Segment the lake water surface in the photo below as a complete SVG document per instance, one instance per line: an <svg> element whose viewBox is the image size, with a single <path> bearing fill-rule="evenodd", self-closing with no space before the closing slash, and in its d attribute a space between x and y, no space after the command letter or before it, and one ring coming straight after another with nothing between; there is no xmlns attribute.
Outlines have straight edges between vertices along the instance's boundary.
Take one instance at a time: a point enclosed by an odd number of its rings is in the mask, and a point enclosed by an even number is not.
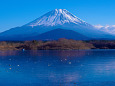
<svg viewBox="0 0 115 86"><path fill-rule="evenodd" d="M46 50L48 51L41 51L43 50L39 51L0 51L0 86L115 86L115 50L83 50L77 51L78 50L57 51L59 50L52 51Z"/></svg>

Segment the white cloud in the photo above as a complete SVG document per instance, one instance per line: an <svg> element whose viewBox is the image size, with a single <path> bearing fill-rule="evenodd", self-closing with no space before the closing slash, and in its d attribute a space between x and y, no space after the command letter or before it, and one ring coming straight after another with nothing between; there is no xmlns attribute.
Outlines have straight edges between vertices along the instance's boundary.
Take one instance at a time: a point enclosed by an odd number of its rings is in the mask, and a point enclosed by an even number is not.
<svg viewBox="0 0 115 86"><path fill-rule="evenodd" d="M94 25L95 28L99 29L103 27L105 27L99 24L98 25Z"/></svg>
<svg viewBox="0 0 115 86"><path fill-rule="evenodd" d="M109 25L103 26L99 24L98 25L94 25L94 27L102 31L109 33L113 35L115 35L115 25Z"/></svg>
<svg viewBox="0 0 115 86"><path fill-rule="evenodd" d="M112 25L112 27L115 27L115 25Z"/></svg>

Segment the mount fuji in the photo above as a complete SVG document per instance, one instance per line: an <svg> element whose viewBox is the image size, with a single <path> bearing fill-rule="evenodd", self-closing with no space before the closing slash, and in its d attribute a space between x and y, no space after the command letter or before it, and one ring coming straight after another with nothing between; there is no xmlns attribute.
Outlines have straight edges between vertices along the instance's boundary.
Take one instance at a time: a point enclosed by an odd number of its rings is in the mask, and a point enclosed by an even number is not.
<svg viewBox="0 0 115 86"><path fill-rule="evenodd" d="M46 38L44 39L43 40L49 39L51 40L56 38L53 37L52 39L52 36L48 36L51 38L47 38L48 34L49 35L55 32L56 35L62 34L64 34L61 31L64 31L65 33L63 36L63 37L67 38L65 37L69 38L68 36L73 34L69 34L68 31L71 33L78 34L76 35L72 35L77 37L71 37L73 36L69 37L72 39L81 40L100 39L114 39L115 37L115 36L114 36L103 31L101 31L97 29L92 25L91 25L84 21L80 19L65 9L57 9L53 10L47 13L31 22L20 27L13 28L1 33L0 34L0 40L17 40L21 41L22 40L29 40L40 39L42 40L41 38ZM58 34L56 32L58 28ZM62 38L60 35L59 38ZM46 36L46 37L42 37L42 36ZM47 35L44 34L47 33ZM67 33L66 35L66 31ZM60 30L59 29L60 27Z"/></svg>

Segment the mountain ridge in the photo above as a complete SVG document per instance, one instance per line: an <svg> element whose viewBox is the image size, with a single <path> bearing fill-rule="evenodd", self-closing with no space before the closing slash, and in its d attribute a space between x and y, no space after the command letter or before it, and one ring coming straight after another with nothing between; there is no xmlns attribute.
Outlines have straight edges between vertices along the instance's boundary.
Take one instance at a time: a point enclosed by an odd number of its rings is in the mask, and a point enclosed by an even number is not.
<svg viewBox="0 0 115 86"><path fill-rule="evenodd" d="M67 30L59 28L58 29L52 30L44 33L37 36L27 38L29 39L32 40L30 39L37 40L57 40L61 38L70 39L79 40L83 39L81 40L90 40L91 38L85 36L72 30Z"/></svg>
<svg viewBox="0 0 115 86"><path fill-rule="evenodd" d="M66 23L70 23L71 22L76 24L83 23L88 24L84 21L83 21L79 18L72 14L68 11L65 9L57 9L53 10L47 13L33 21L27 24L27 26L32 26L32 27L40 25L38 26L42 25L47 26L52 26L61 25Z"/></svg>
<svg viewBox="0 0 115 86"><path fill-rule="evenodd" d="M88 22L83 21L79 18L75 16L71 13L68 11L64 9L56 9L54 10L53 10L47 13L31 22L22 26L23 27L19 27L13 28L4 32L0 33L0 40L24 40L26 38L40 35L41 34L45 33L49 31L56 30L54 29L60 28L66 30L71 30L81 34L84 36L91 38L98 39L105 38L103 39L107 39L111 38L109 39L115 38L115 36L112 36L112 35L105 32L101 31L97 29L92 25L87 23Z"/></svg>

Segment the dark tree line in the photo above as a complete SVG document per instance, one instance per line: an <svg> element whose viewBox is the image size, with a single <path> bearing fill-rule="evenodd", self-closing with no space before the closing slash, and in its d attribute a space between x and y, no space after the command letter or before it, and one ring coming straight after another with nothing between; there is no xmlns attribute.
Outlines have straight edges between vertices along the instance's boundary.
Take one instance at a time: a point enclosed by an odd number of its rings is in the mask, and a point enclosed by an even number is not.
<svg viewBox="0 0 115 86"><path fill-rule="evenodd" d="M6 41L0 42L0 50L19 50L23 49L28 50L74 50L78 49L76 50L83 49L115 49L115 41L110 41L96 40L92 41L94 40L90 41L81 41L69 39L60 38L62 39L50 41L39 41L41 40L37 41L35 40L31 41L17 42L8 42Z"/></svg>

